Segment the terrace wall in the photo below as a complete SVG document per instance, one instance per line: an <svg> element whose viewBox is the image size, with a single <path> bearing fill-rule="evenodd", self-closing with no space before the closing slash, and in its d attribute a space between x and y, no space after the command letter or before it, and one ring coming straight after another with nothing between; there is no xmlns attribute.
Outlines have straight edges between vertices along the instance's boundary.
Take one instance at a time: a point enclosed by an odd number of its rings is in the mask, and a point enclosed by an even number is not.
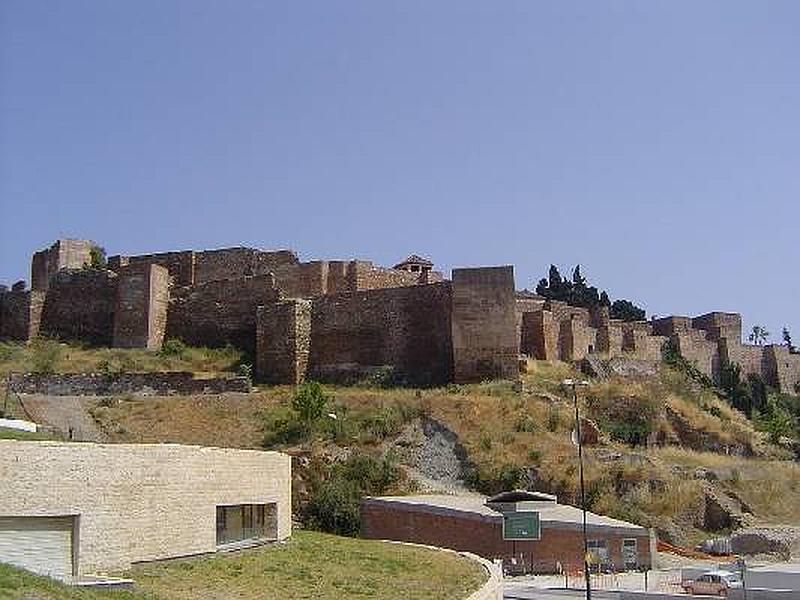
<svg viewBox="0 0 800 600"><path fill-rule="evenodd" d="M39 373L11 374L10 389L18 394L33 394L53 396L101 396L127 394L168 395L218 394L228 392L250 392L250 382L246 377L196 378L189 372L166 372L164 373L116 373L112 374L88 373L45 374Z"/></svg>

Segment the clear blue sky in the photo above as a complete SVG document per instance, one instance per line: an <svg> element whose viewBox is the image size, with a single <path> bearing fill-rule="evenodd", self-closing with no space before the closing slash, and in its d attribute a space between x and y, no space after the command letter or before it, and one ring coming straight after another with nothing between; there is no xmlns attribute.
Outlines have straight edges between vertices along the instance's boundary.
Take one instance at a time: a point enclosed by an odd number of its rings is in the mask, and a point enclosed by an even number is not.
<svg viewBox="0 0 800 600"><path fill-rule="evenodd" d="M660 315L727 310L743 312L746 325L762 322L776 337L785 323L800 341L798 223L800 215L800 1L490 2L410 0L386 1L70 1L4 0L0 5L0 283L29 277L29 254L61 236L95 239L112 254L237 245L297 249L302 259L359 257L389 266L413 251L431 257L442 270L465 265L515 264L518 287L532 286L553 261L567 270L578 261L591 281Z"/></svg>

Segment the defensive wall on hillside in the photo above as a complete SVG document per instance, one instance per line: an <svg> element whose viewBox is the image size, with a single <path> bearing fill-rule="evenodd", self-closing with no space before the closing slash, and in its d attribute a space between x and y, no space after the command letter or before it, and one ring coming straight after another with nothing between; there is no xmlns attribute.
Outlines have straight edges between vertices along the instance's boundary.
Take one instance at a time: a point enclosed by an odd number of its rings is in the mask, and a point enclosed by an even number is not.
<svg viewBox="0 0 800 600"><path fill-rule="evenodd" d="M445 280L426 259L413 255L390 269L363 260L324 260L301 262L294 252L236 248L110 257L107 269L90 269L92 241L59 239L50 248L34 253L31 264L32 290L19 281L9 290L0 286L0 338L27 340L43 335L113 347L158 349L166 338L179 338L192 345L240 347L253 357L257 379L274 383L297 383L309 378L347 382L380 371L398 381L423 384L517 378L520 354L543 360L578 361L588 356L629 358L660 362L663 345L669 341L711 378L718 380L724 364L739 363L744 374L755 373L777 389L792 392L800 383L800 356L781 345L747 345L741 343L741 318L738 314L713 312L695 318L674 316L635 323L611 319L607 308L586 309L516 291L512 266L453 269L452 280Z"/></svg>

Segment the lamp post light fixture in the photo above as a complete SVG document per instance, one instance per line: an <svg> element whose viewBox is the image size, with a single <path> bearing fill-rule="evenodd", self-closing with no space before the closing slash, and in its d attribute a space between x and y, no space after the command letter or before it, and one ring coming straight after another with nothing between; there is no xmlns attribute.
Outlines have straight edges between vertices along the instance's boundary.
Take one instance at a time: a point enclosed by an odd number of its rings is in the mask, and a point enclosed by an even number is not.
<svg viewBox="0 0 800 600"><path fill-rule="evenodd" d="M578 448L579 471L580 485L581 505L583 516L582 528L584 549L584 569L586 589L586 599L591 600L591 590L589 564L589 556L587 532L587 518L582 450L582 439L577 390L578 387L589 387L589 382L584 380L578 381L571 379L566 379L561 383L566 387L572 387L575 416L575 426L576 444Z"/></svg>

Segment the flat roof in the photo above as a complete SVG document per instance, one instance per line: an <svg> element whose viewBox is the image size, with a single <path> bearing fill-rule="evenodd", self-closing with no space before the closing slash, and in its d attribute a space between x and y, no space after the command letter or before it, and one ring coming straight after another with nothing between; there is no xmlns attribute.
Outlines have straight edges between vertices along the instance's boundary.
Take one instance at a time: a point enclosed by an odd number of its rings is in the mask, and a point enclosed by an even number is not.
<svg viewBox="0 0 800 600"><path fill-rule="evenodd" d="M502 515L486 506L487 497L477 494L448 495L442 494L427 495L370 497L364 500L365 504L387 504L408 510L423 510L428 512L454 516L463 516L501 522ZM572 506L550 502L537 502L534 509L540 513L540 521L543 528L554 528L573 529L582 527L583 514L581 509ZM594 529L612 529L618 532L640 535L648 533L647 528L587 511L587 527Z"/></svg>
<svg viewBox="0 0 800 600"><path fill-rule="evenodd" d="M795 574L800 574L800 562L795 562L791 563L776 563L755 567L748 567L746 571L763 572L790 573Z"/></svg>

